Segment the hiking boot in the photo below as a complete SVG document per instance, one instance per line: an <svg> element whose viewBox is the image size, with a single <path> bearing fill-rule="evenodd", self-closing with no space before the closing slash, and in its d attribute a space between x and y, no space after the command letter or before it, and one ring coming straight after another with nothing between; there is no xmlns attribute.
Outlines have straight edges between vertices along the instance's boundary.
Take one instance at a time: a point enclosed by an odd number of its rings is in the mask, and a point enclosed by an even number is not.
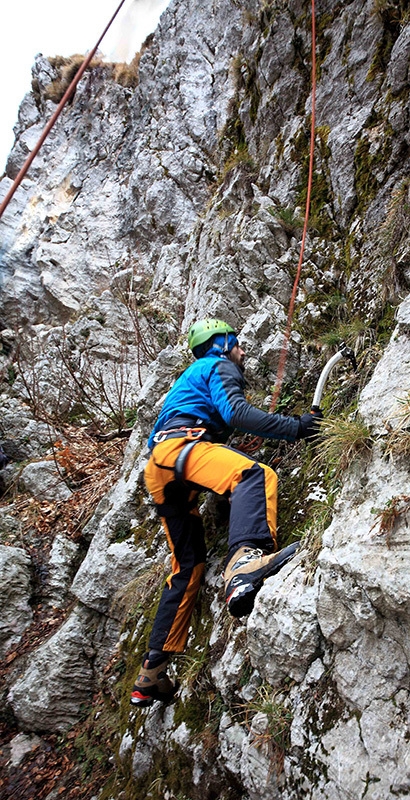
<svg viewBox="0 0 410 800"><path fill-rule="evenodd" d="M157 659L149 660L149 654L145 653L143 663L133 688L130 700L130 704L140 707L145 707L151 705L155 699L165 703L172 699L179 687L178 683L173 683L166 673L166 669L169 657L163 656Z"/></svg>
<svg viewBox="0 0 410 800"><path fill-rule="evenodd" d="M256 594L260 589L265 579L277 573L295 554L301 542L296 542L276 553L265 555L262 550L244 546L238 549L227 565L224 576L226 601L230 614L235 617L241 617L249 614L252 610Z"/></svg>

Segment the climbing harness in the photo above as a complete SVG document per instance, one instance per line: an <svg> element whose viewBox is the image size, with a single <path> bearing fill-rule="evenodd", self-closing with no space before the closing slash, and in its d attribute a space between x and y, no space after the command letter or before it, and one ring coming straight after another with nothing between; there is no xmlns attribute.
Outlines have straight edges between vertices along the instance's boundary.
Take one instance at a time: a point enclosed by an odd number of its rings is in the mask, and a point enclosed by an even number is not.
<svg viewBox="0 0 410 800"><path fill-rule="evenodd" d="M187 442L178 455L173 468L155 463L158 468L174 471L175 479L178 483L183 483L185 466L188 456L193 447L200 441L211 441L211 437L205 427L188 427L183 426L176 428L172 428L159 431L155 434L154 439L155 445L172 438L184 438Z"/></svg>
<svg viewBox="0 0 410 800"><path fill-rule="evenodd" d="M183 448L176 459L174 467L175 479L178 483L182 483L184 480L184 471L186 462L189 454L192 449L197 443L200 439L198 438L194 440L187 443Z"/></svg>
<svg viewBox="0 0 410 800"><path fill-rule="evenodd" d="M74 90L81 78L84 72L92 60L101 42L126 0L121 0L116 10L94 47L86 57L66 91L49 121L41 134L40 138L23 165L15 179L9 191L6 195L0 206L0 219L13 196L26 174L31 164L61 113L68 100L72 97Z"/></svg>
<svg viewBox="0 0 410 800"><path fill-rule="evenodd" d="M188 427L182 426L180 427L161 430L157 432L153 438L156 445L170 438L180 438L182 437L195 442L201 438L207 433L207 429L204 427Z"/></svg>

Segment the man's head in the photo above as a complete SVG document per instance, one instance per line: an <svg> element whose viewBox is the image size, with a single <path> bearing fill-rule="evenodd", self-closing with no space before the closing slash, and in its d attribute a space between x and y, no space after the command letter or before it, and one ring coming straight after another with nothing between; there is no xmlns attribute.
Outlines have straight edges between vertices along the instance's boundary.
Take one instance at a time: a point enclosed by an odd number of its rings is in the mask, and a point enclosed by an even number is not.
<svg viewBox="0 0 410 800"><path fill-rule="evenodd" d="M188 334L188 344L194 355L198 359L204 356L212 348L221 352L221 354L227 355L231 360L243 369L244 358L245 356L244 352L239 346L236 335L232 327L222 320L208 318L197 322L192 325Z"/></svg>

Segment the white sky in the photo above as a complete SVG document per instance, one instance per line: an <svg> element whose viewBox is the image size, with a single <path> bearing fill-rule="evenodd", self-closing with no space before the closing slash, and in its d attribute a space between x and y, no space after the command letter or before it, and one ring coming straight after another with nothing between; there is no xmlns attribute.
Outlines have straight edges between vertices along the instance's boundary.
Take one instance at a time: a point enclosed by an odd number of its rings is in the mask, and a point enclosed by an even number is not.
<svg viewBox="0 0 410 800"><path fill-rule="evenodd" d="M2 0L0 12L0 102L1 115L0 128L0 176L4 169L6 160L14 141L13 127L17 120L18 108L24 96L31 86L31 68L38 53L48 56L60 55L67 56L77 53L85 54L93 48L119 5L120 0L71 0L64 2L57 0ZM148 34L155 30L161 13L167 6L170 0L127 0L101 43L99 50L108 61L130 61Z"/></svg>

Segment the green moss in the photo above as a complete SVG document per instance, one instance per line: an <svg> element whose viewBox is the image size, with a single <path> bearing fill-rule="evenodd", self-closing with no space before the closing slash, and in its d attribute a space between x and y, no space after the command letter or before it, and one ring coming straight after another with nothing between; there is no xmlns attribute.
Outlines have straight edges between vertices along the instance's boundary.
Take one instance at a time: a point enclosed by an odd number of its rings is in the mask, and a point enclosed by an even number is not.
<svg viewBox="0 0 410 800"><path fill-rule="evenodd" d="M330 238L335 235L335 226L333 218L329 212L332 208L333 198L330 186L328 163L331 153L327 141L330 131L329 126L320 126L315 132L315 147L318 152L318 156L315 160L316 168L313 169L310 201L309 226L312 234L316 231L321 236ZM296 205L306 208L310 165L310 131L307 126L300 131L298 135L294 138L291 153L291 159L299 164L301 176L297 186L297 194Z"/></svg>
<svg viewBox="0 0 410 800"><path fill-rule="evenodd" d="M282 133L279 133L276 138L275 140L276 146L276 163L278 164L280 160L283 156L285 147L284 138Z"/></svg>
<svg viewBox="0 0 410 800"><path fill-rule="evenodd" d="M11 386L12 386L16 379L17 375L14 365L9 365L7 368L7 383Z"/></svg>
<svg viewBox="0 0 410 800"><path fill-rule="evenodd" d="M227 120L219 139L219 148L221 156L222 167L220 171L219 182L223 180L228 172L240 164L244 164L252 169L255 167L249 155L244 126L239 113L240 105L245 96L249 101L249 113L251 121L255 123L261 96L257 78L257 72L256 63L246 61L240 52L232 61L232 69L236 84L235 96L231 101Z"/></svg>
<svg viewBox="0 0 410 800"><path fill-rule="evenodd" d="M113 797L120 797L124 800L136 800L136 798L152 798L152 800L162 800L167 795L178 800L191 800L193 759L184 752L178 744L173 743L165 749L154 751L152 755L153 761L151 768L145 776L138 778L134 778L130 769L127 774L119 772L111 779L99 796L100 800L108 800Z"/></svg>
<svg viewBox="0 0 410 800"><path fill-rule="evenodd" d="M206 725L209 709L207 694L198 697L194 694L185 701L179 701L176 708L174 719L176 727L183 722L186 724L193 734L197 734L202 731Z"/></svg>
<svg viewBox="0 0 410 800"><path fill-rule="evenodd" d="M297 115L303 115L306 99L311 90L311 67L310 69L311 56L309 51L305 45L305 37L299 30L305 32L309 23L306 15L304 15L294 22L294 34L293 38L294 60L292 65L295 70L299 73L303 80L305 91L302 93L295 111Z"/></svg>
<svg viewBox="0 0 410 800"><path fill-rule="evenodd" d="M314 735L321 738L335 726L343 716L348 718L354 715L347 708L337 689L336 685L328 673L324 673L322 677L314 686L314 695L307 702L308 717L311 722L311 729Z"/></svg>
<svg viewBox="0 0 410 800"><path fill-rule="evenodd" d="M356 192L358 196L359 206L358 212L360 212L361 208L368 205L375 196L378 188L378 182L376 177L371 168L370 143L366 137L359 139L356 147L354 160L355 164L355 184Z"/></svg>
<svg viewBox="0 0 410 800"><path fill-rule="evenodd" d="M278 491L278 515L277 522L279 543L281 547L301 537L303 531L310 522L317 512L318 504L314 499L308 499L309 495L314 493L318 486L322 486L324 495L328 489L324 487L324 479L318 465L313 465L314 451L312 445L305 443L296 446L280 457L280 462L276 468L279 480Z"/></svg>
<svg viewBox="0 0 410 800"><path fill-rule="evenodd" d="M147 556L150 557L154 556L157 548L157 542L158 536L162 531L161 525L159 521L153 523L153 520L148 519L138 526L133 526L130 532L132 533L134 544L138 547L143 546Z"/></svg>
<svg viewBox="0 0 410 800"><path fill-rule="evenodd" d="M375 197L379 189L381 180L380 171L383 175L392 150L392 142L393 132L390 126L383 126L384 131L377 131L377 140L383 144L372 150L372 143L369 139L369 131L383 124L376 121L371 121L363 136L357 142L354 158L355 176L355 188L357 200L356 214L362 215Z"/></svg>
<svg viewBox="0 0 410 800"><path fill-rule="evenodd" d="M375 0L375 10L383 25L382 34L377 44L367 76L367 81L373 81L380 75L380 81L384 80L386 69L389 63L392 49L402 29L403 25L409 21L409 12L407 0Z"/></svg>
<svg viewBox="0 0 410 800"><path fill-rule="evenodd" d="M390 340L392 334L395 327L395 319L396 307L387 302L382 315L376 324L376 336L379 343L386 346Z"/></svg>
<svg viewBox="0 0 410 800"><path fill-rule="evenodd" d="M249 154L248 148L246 144L233 148L225 162L221 177L223 180L229 172L239 166L244 165L252 169L254 168L254 163Z"/></svg>
<svg viewBox="0 0 410 800"><path fill-rule="evenodd" d="M337 323L349 318L351 302L345 293L339 289L335 289L329 293L321 291L317 291L307 295L304 301L299 304L295 313L294 322L295 330L301 331L305 340L320 341L321 336L334 329ZM314 304L321 313L317 316L308 314L304 311L310 302Z"/></svg>
<svg viewBox="0 0 410 800"><path fill-rule="evenodd" d="M286 233L291 236L296 236L298 231L302 229L304 221L302 217L289 208L277 207L278 206L268 208L269 213L278 220L280 224Z"/></svg>
<svg viewBox="0 0 410 800"><path fill-rule="evenodd" d="M257 77L257 72L256 65L248 63L247 62L244 80L244 88L245 96L250 100L249 114L251 122L255 123L261 98L261 93Z"/></svg>
<svg viewBox="0 0 410 800"><path fill-rule="evenodd" d="M400 290L408 288L405 272L406 259L402 259L408 248L408 234L410 227L410 179L406 177L392 193L388 206L386 219L379 232L377 250L382 271L381 278L383 286L383 295L385 299L393 302L400 297Z"/></svg>
<svg viewBox="0 0 410 800"><path fill-rule="evenodd" d="M347 709L328 673L324 673L320 681L314 684L310 696L304 698L307 724L305 730L308 741L321 741L325 733L333 729L340 719L347 720L356 715ZM302 781L296 780L292 787L303 797L305 782L307 779L312 787L323 786L323 780L328 781L328 772L327 767L320 758L320 753L314 748L305 747L301 755L300 764Z"/></svg>
<svg viewBox="0 0 410 800"><path fill-rule="evenodd" d="M242 688L248 684L254 671L250 660L249 656L247 656L242 666L238 679L238 686Z"/></svg>
<svg viewBox="0 0 410 800"><path fill-rule="evenodd" d="M319 333L316 340L319 345L333 348L337 348L343 341L349 346L354 348L359 338L365 334L368 329L367 322L359 317L354 317L351 319L337 322L335 326L327 329Z"/></svg>
<svg viewBox="0 0 410 800"><path fill-rule="evenodd" d="M316 80L319 81L321 76L323 63L331 51L332 45L332 36L330 30L332 24L335 18L335 16L339 14L342 7L342 3L335 3L332 11L317 15L316 20Z"/></svg>
<svg viewBox="0 0 410 800"><path fill-rule="evenodd" d="M138 411L136 407L130 407L126 406L124 410L124 416L127 428L132 428L137 421L138 417Z"/></svg>
<svg viewBox="0 0 410 800"><path fill-rule="evenodd" d="M130 537L132 532L131 527L129 522L125 522L116 527L114 538L111 540L117 543L122 542L126 540Z"/></svg>
<svg viewBox="0 0 410 800"><path fill-rule="evenodd" d="M231 114L224 128L219 141L219 145L222 153L223 163L219 178L220 183L224 180L227 174L233 169L239 165L244 165L253 169L253 162L249 155L248 147L245 135L244 127L238 113L238 101L232 103Z"/></svg>
<svg viewBox="0 0 410 800"><path fill-rule="evenodd" d="M82 782L86 783L89 779L94 778L98 770L103 776L112 771L112 758L117 732L116 725L117 721L116 717L117 711L116 705L108 696L100 696L91 712L88 716L82 731L75 737L74 746L77 756Z"/></svg>

